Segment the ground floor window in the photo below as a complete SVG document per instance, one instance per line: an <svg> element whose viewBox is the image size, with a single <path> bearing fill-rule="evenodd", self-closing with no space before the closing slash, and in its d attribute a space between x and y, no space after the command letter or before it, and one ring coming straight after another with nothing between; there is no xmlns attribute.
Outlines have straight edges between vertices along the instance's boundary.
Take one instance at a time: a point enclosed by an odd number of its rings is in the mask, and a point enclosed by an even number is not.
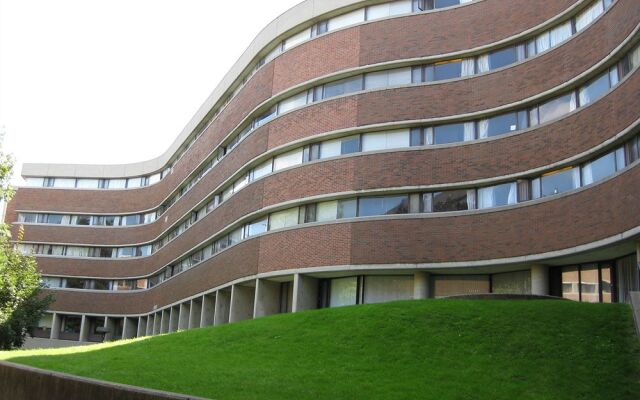
<svg viewBox="0 0 640 400"><path fill-rule="evenodd" d="M575 301L599 303L598 302L610 303L614 301L615 297L615 268L614 263L610 262L560 267L553 269L550 274L551 284L551 294L560 297Z"/></svg>

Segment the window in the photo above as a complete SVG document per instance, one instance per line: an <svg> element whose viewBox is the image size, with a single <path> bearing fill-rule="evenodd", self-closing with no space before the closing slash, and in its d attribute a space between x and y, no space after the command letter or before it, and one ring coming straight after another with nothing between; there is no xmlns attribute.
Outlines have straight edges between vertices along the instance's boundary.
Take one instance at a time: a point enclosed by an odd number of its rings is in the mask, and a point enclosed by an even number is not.
<svg viewBox="0 0 640 400"><path fill-rule="evenodd" d="M479 138L485 138L500 135L522 129L526 128L528 124L527 113L525 112L514 112L493 117L479 121L478 125L479 129Z"/></svg>
<svg viewBox="0 0 640 400"><path fill-rule="evenodd" d="M244 187L249 183L249 176L250 175L246 174L234 182L233 186L234 190L234 193L238 191Z"/></svg>
<svg viewBox="0 0 640 400"><path fill-rule="evenodd" d="M565 115L576 109L576 97L574 91L572 93L556 98L542 104L538 108L538 120L540 124L547 122Z"/></svg>
<svg viewBox="0 0 640 400"><path fill-rule="evenodd" d="M412 12L412 0L401 0L367 7L367 20L371 20L388 17L390 16L408 13Z"/></svg>
<svg viewBox="0 0 640 400"><path fill-rule="evenodd" d="M135 178L129 178L127 181L127 188L138 188L144 186L142 177L137 177Z"/></svg>
<svg viewBox="0 0 640 400"><path fill-rule="evenodd" d="M298 224L298 219L299 215L298 207L278 212L272 213L269 218L269 230L284 228L294 226Z"/></svg>
<svg viewBox="0 0 640 400"><path fill-rule="evenodd" d="M311 29L309 28L303 31L296 34L286 39L283 43L283 50L287 50L294 46L295 46L311 38Z"/></svg>
<svg viewBox="0 0 640 400"><path fill-rule="evenodd" d="M273 168L275 172L276 171L296 165L302 164L302 149L297 149L278 156L274 158L274 164Z"/></svg>
<svg viewBox="0 0 640 400"><path fill-rule="evenodd" d="M338 307L342 306L353 305L357 303L357 277L350 277L346 278L331 279L330 292L330 296L329 307Z"/></svg>
<svg viewBox="0 0 640 400"><path fill-rule="evenodd" d="M93 289L96 290L111 290L110 283L110 281L106 280L94 280L93 283Z"/></svg>
<svg viewBox="0 0 640 400"><path fill-rule="evenodd" d="M601 180L613 175L616 171L616 152L612 152L584 165L581 170L582 174L582 184L587 185Z"/></svg>
<svg viewBox="0 0 640 400"><path fill-rule="evenodd" d="M255 180L260 178L271 173L272 172L273 164L272 160L271 159L254 168L253 172L253 176L252 180Z"/></svg>
<svg viewBox="0 0 640 400"><path fill-rule="evenodd" d="M369 90L383 88L392 87L410 84L412 81L412 76L411 69L410 67L404 68L368 73L365 76L365 89Z"/></svg>
<svg viewBox="0 0 640 400"><path fill-rule="evenodd" d="M140 222L140 215L129 215L121 217L121 221L123 226L127 226L138 225Z"/></svg>
<svg viewBox="0 0 640 400"><path fill-rule="evenodd" d="M433 128L433 144L445 144L465 141L466 140L474 140L474 123L460 123L437 126Z"/></svg>
<svg viewBox="0 0 640 400"><path fill-rule="evenodd" d="M121 248L117 249L117 257L119 258L123 258L134 257L136 252L136 248L134 247L123 247L125 248Z"/></svg>
<svg viewBox="0 0 640 400"><path fill-rule="evenodd" d="M361 8L354 11L344 14L335 17L328 20L327 27L328 31L331 31L362 22L364 22L365 18L365 8Z"/></svg>
<svg viewBox="0 0 640 400"><path fill-rule="evenodd" d="M399 148L409 147L410 143L410 137L409 130L397 130L399 131L367 133L362 136L362 151L372 151Z"/></svg>
<svg viewBox="0 0 640 400"><path fill-rule="evenodd" d="M581 88L579 92L579 100L581 106L585 105L599 98L607 92L611 88L609 72L608 72L593 80L586 85Z"/></svg>
<svg viewBox="0 0 640 400"><path fill-rule="evenodd" d="M567 22L559 26L554 28L549 32L550 44L551 47L554 47L563 42L572 36L572 25L571 21L567 21Z"/></svg>
<svg viewBox="0 0 640 400"><path fill-rule="evenodd" d="M339 200L337 204L337 219L346 218L351 218L356 217L357 213L357 199L349 199L347 200Z"/></svg>
<svg viewBox="0 0 640 400"><path fill-rule="evenodd" d="M122 189L126 188L127 179L110 179L108 182L108 189Z"/></svg>
<svg viewBox="0 0 640 400"><path fill-rule="evenodd" d="M413 276L409 275L405 276L366 276L364 279L364 303L366 304L386 302L400 300L406 300L413 299Z"/></svg>
<svg viewBox="0 0 640 400"><path fill-rule="evenodd" d="M104 218L104 222L105 226L117 226L120 218L115 216L105 216Z"/></svg>
<svg viewBox="0 0 640 400"><path fill-rule="evenodd" d="M423 206L425 212L443 212L469 210L475 208L475 190L451 190L453 191L440 192L436 192L432 194L425 194L423 197ZM428 199L429 195L433 195L431 199ZM428 209L429 204L431 204L431 210Z"/></svg>
<svg viewBox="0 0 640 400"><path fill-rule="evenodd" d="M583 29L592 22L600 15L602 14L604 10L602 1L597 1L594 3L576 17L575 23L576 31L579 31Z"/></svg>
<svg viewBox="0 0 640 400"><path fill-rule="evenodd" d="M76 289L84 289L89 287L89 281L85 279L75 278L67 278L65 279L66 283L65 287L67 288Z"/></svg>
<svg viewBox="0 0 640 400"><path fill-rule="evenodd" d="M159 182L161 179L161 173L157 173L152 175L149 177L149 185L152 185Z"/></svg>
<svg viewBox="0 0 640 400"><path fill-rule="evenodd" d="M424 140L424 136L423 129L421 128L412 128L410 131L410 146L422 146L425 144Z"/></svg>
<svg viewBox="0 0 640 400"><path fill-rule="evenodd" d="M307 104L307 93L306 91L286 99L280 102L278 106L278 114L281 114L303 106Z"/></svg>
<svg viewBox="0 0 640 400"><path fill-rule="evenodd" d="M515 182L488 187L478 189L478 208L481 209L496 207L514 204L517 202L517 187Z"/></svg>
<svg viewBox="0 0 640 400"><path fill-rule="evenodd" d="M36 223L37 221L37 214L33 213L20 213L19 216L18 220L19 222L28 223Z"/></svg>
<svg viewBox="0 0 640 400"><path fill-rule="evenodd" d="M44 178L38 177L29 177L25 178L25 186L30 187L43 187L44 182Z"/></svg>
<svg viewBox="0 0 640 400"><path fill-rule="evenodd" d="M91 216L82 215L78 215L77 217L76 215L76 225L81 225L86 226L91 225Z"/></svg>
<svg viewBox="0 0 640 400"><path fill-rule="evenodd" d="M233 245L240 242L242 239L242 228L240 228L233 231L229 234L229 246Z"/></svg>
<svg viewBox="0 0 640 400"><path fill-rule="evenodd" d="M72 178L55 178L54 181L54 186L52 187L61 188L75 188L75 186L76 180Z"/></svg>
<svg viewBox="0 0 640 400"><path fill-rule="evenodd" d="M427 67L427 81L435 81L458 78L462 76L462 59L459 60L449 61L437 63L432 66L434 67Z"/></svg>
<svg viewBox="0 0 640 400"><path fill-rule="evenodd" d="M544 175L540 178L540 182L541 198L578 188L580 185L580 177L579 168L567 168L562 170L551 172ZM539 195L537 197L534 189L534 198L540 197Z"/></svg>
<svg viewBox="0 0 640 400"><path fill-rule="evenodd" d="M361 91L363 88L363 78L361 74L357 76L348 78L334 82L328 83L324 85L323 94L323 99L326 99L354 92Z"/></svg>
<svg viewBox="0 0 640 400"><path fill-rule="evenodd" d="M97 179L78 179L77 182L77 188L90 189L97 189L99 184L99 180Z"/></svg>
<svg viewBox="0 0 640 400"><path fill-rule="evenodd" d="M249 237L257 235L263 233L267 231L268 223L268 218L266 217L262 219L246 225L246 232L245 237Z"/></svg>
<svg viewBox="0 0 640 400"><path fill-rule="evenodd" d="M317 208L317 221L319 222L335 220L337 218L337 214L338 202L336 201L329 201L325 202L318 203Z"/></svg>
<svg viewBox="0 0 640 400"><path fill-rule="evenodd" d="M342 139L341 144L341 154L348 154L355 153L360 151L360 136L356 135Z"/></svg>
<svg viewBox="0 0 640 400"><path fill-rule="evenodd" d="M320 143L313 143L315 144L308 145L304 147L303 152L303 162L308 162L320 159L320 150L321 146Z"/></svg>
<svg viewBox="0 0 640 400"><path fill-rule="evenodd" d="M316 222L317 218L317 205L315 204L309 204L300 208L300 217L299 222L302 223L307 223Z"/></svg>
<svg viewBox="0 0 640 400"><path fill-rule="evenodd" d="M147 224L152 222L155 221L156 215L155 211L150 213L148 213L144 214L143 219L143 223Z"/></svg>
<svg viewBox="0 0 640 400"><path fill-rule="evenodd" d="M381 215L404 214L408 212L408 206L409 200L407 195L400 196L372 197L359 198L358 215L362 217Z"/></svg>
<svg viewBox="0 0 640 400"><path fill-rule="evenodd" d="M260 116L255 120L255 128L257 128L265 124L275 117L276 115L276 107L274 107L268 111ZM240 138L240 136L237 137Z"/></svg>

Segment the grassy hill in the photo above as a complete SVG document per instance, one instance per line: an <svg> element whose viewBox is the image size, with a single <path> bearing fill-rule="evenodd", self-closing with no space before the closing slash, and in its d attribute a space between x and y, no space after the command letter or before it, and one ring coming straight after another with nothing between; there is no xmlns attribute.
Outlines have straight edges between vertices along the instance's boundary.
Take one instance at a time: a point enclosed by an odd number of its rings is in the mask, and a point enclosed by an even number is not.
<svg viewBox="0 0 640 400"><path fill-rule="evenodd" d="M180 333L93 346L52 350L0 352L0 359L105 380L219 399L566 399L640 399L640 342L635 336L630 308L626 305L586 304L564 301L502 301L428 300L318 310L304 313L282 315L213 328L199 329Z"/></svg>

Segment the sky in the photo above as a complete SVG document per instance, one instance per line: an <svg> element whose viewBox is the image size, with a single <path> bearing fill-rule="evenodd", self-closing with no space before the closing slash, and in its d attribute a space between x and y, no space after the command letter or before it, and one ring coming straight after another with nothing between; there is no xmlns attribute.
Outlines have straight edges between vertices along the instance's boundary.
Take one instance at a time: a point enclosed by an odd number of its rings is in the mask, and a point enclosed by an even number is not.
<svg viewBox="0 0 640 400"><path fill-rule="evenodd" d="M237 1L197 0L0 0L0 134L4 132L3 152L13 154L18 163L14 172L14 184L21 184L20 169L23 162L113 164L137 162L157 157L168 148L208 96L262 28L301 0Z"/></svg>

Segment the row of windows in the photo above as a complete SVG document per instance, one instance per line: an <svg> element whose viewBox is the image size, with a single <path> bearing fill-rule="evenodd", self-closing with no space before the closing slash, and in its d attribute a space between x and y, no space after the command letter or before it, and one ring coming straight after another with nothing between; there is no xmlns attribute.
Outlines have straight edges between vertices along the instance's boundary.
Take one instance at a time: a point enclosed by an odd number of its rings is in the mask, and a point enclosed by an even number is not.
<svg viewBox="0 0 640 400"><path fill-rule="evenodd" d="M600 15L612 4L613 0L598 0L576 17L562 25L541 34L536 38L520 45L512 46L473 58L454 60L421 66L370 73L322 85L284 100L254 120L248 125L225 146L221 147L212 160L199 170L198 174L183 186L177 194L159 208L163 211L173 204L196 184L201 178L245 137L255 129L269 121L278 115L317 101L359 91L463 77L485 72L523 60L557 45L585 27ZM373 19L459 4L460 0L443 0L441 7L437 1L410 1L406 0L366 7L322 22L283 42L273 57L283 51L312 37L311 32L316 31L324 33L323 29L335 30L343 27ZM27 186L66 188L111 189L140 188L155 183L172 171L170 167L163 172L149 176L123 179L26 178ZM204 131L204 129L179 153L178 160Z"/></svg>
<svg viewBox="0 0 640 400"><path fill-rule="evenodd" d="M152 287L165 280L196 265L222 251L244 240L269 231L286 228L308 223L332 221L347 218L405 214L451 212L479 209L487 209L520 203L565 192L597 182L610 176L639 159L640 153L640 134L626 142L623 146L593 160L574 167L569 167L547 173L532 179L526 179L485 187L421 193L398 194L382 196L366 196L313 203L271 213L246 224L219 238L147 279L147 287ZM38 254L69 255L70 248L77 253L77 247L67 246L21 244L21 251ZM87 255L102 248L87 248ZM110 249L119 254L121 249Z"/></svg>
<svg viewBox="0 0 640 400"><path fill-rule="evenodd" d="M353 153L420 146L444 144L481 139L504 134L534 126L562 116L599 98L620 81L620 76L624 76L640 64L640 47L637 47L618 64L577 90L547 101L531 108L507 113L484 119L467 122L381 132L368 133L314 143L277 156L262 163L216 194L207 205L192 213L177 227L154 244L153 251L157 251L219 205L251 182L274 172L307 162ZM123 216L93 216L23 213L19 214L19 222L103 226L129 226L152 222L164 212L167 206L163 206L156 212ZM209 162L205 168L189 184L189 189L213 167L213 162ZM172 204L185 192L184 187L171 203Z"/></svg>
<svg viewBox="0 0 640 400"><path fill-rule="evenodd" d="M97 290L123 291L138 290L147 288L147 279L119 280L92 279L84 278L75 278L43 277L42 280L45 287L50 288L63 288L74 289Z"/></svg>
<svg viewBox="0 0 640 400"><path fill-rule="evenodd" d="M167 176L171 173L171 167L167 167L164 171L156 173L151 175L131 178L114 178L108 179L80 178L65 178L43 177L29 177L25 178L26 186L31 187L63 188L68 189L128 189L145 187L155 184Z"/></svg>

